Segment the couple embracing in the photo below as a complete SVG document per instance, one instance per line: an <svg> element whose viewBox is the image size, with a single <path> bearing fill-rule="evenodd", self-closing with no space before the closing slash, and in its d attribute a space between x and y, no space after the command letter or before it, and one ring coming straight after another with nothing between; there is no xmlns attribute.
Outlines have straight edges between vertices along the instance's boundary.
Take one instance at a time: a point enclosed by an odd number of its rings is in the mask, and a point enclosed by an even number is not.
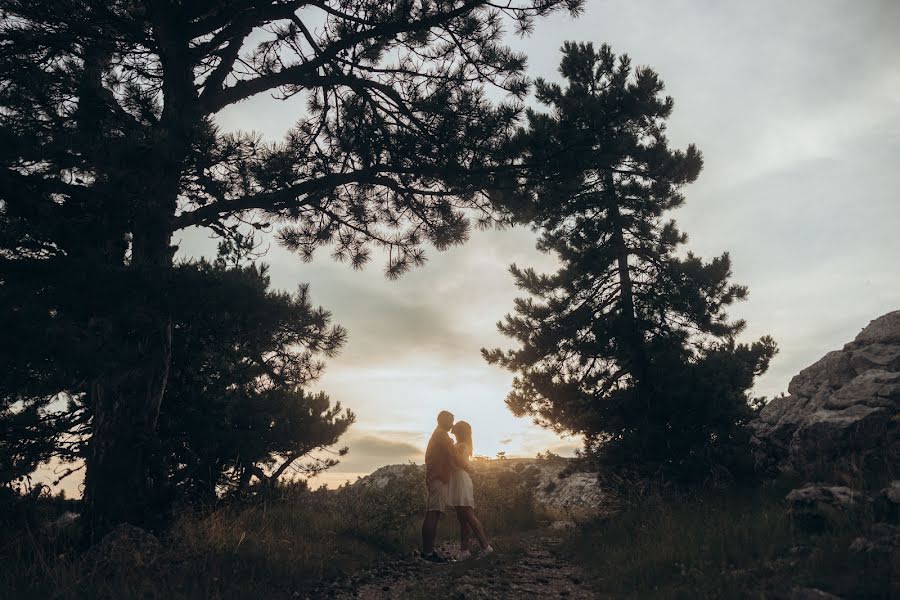
<svg viewBox="0 0 900 600"><path fill-rule="evenodd" d="M448 559L437 554L434 549L437 526L442 514L452 508L456 513L460 527L460 548L456 560L465 560L471 556L468 548L470 536L473 532L482 548L481 557L494 552L474 511L473 485L469 472L469 460L473 453L471 426L463 420L454 424L454 415L445 410L437 416L437 426L430 439L425 453L426 479L428 497L425 516L422 527L423 559L436 563L447 563ZM455 444L448 434L452 433L456 439Z"/></svg>

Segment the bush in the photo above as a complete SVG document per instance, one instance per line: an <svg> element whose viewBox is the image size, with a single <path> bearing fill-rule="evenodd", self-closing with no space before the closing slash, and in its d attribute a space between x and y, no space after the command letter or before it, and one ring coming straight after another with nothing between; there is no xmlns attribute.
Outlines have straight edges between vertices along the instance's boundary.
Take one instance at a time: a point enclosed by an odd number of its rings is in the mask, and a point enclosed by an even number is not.
<svg viewBox="0 0 900 600"><path fill-rule="evenodd" d="M403 542L403 535L414 517L424 511L426 490L424 481L417 469L405 469L402 475L388 485L380 486L374 483L362 482L355 485L345 485L338 489L327 500L324 505L334 523L337 532L373 543L382 548L394 550L399 549Z"/></svg>

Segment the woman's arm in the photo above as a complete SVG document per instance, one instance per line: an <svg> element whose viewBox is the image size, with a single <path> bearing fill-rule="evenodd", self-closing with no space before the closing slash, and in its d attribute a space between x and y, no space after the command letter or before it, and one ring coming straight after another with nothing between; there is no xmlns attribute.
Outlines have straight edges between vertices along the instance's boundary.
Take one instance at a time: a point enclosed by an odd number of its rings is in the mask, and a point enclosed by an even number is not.
<svg viewBox="0 0 900 600"><path fill-rule="evenodd" d="M463 450L459 444L452 445L452 451L451 453L453 465L458 468L468 471L470 467L467 453L463 451Z"/></svg>

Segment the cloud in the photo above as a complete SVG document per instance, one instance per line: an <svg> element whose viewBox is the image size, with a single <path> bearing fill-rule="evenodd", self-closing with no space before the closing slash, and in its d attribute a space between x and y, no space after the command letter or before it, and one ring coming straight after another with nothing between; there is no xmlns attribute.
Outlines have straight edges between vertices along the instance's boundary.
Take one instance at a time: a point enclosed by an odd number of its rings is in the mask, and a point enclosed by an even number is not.
<svg viewBox="0 0 900 600"><path fill-rule="evenodd" d="M342 439L340 443L349 447L349 453L340 459L340 464L329 471L342 474L344 472L357 473L367 473L385 465L403 463L410 461L421 463L424 457L424 449L407 440L415 434L408 434L407 439L392 439L387 435L366 434L355 436L351 434Z"/></svg>
<svg viewBox="0 0 900 600"><path fill-rule="evenodd" d="M534 36L509 41L529 56L530 75L556 79L563 40L603 42L658 71L676 102L667 135L677 148L695 141L707 160L699 181L685 189L687 204L674 215L690 239L689 248L707 260L729 250L737 283L749 285L750 297L731 311L733 317L747 319L746 341L771 333L782 349L757 385L757 394L773 395L786 389L790 377L831 349L840 347L876 316L900 307L900 279L897 275L900 170L900 35L900 3L891 0L851 3L800 0L796 2L706 3L606 0L590 3L576 21L561 14L536 23ZM437 411L446 407L473 423L477 452L491 456L499 450L526 456L545 449L569 454L579 445L511 416L503 403L512 376L480 359L479 348L514 345L495 330L495 322L512 309L512 300L520 294L506 268L512 263L552 272L556 259L534 250L535 232L519 229L473 233L468 243L441 253L429 248L427 264L395 281L385 280L378 257L361 272L330 260L324 248L310 265L273 244L267 257L274 286L289 290L309 281L312 300L333 312L334 320L348 329L349 340L341 355L330 361L320 386L358 414L359 421L345 441L352 449L338 470L364 472L392 462L421 461L421 451ZM226 129L260 130L273 140L294 123L302 106L299 98L283 105L261 95L238 105L219 120ZM202 231L183 234L182 255L215 254L215 246Z"/></svg>

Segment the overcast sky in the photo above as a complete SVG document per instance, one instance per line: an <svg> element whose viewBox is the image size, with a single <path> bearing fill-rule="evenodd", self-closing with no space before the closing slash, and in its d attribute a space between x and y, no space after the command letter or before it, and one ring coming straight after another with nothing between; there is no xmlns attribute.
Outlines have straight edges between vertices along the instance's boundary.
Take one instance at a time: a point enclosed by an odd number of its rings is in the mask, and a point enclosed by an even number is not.
<svg viewBox="0 0 900 600"><path fill-rule="evenodd" d="M686 189L687 204L674 215L690 238L688 247L706 259L729 250L736 281L750 286L750 298L731 313L749 321L744 341L771 333L781 350L755 391L769 397L785 390L792 374L854 337L871 319L900 307L900 200L900 2L848 1L588 0L584 14L576 20L564 15L538 22L532 36L508 41L528 54L530 75L558 79L559 47L567 40L609 43L616 52L629 54L636 65L651 65L663 78L676 106L669 124L670 140L679 148L695 142L706 158L699 181ZM377 260L361 273L331 260L325 250L309 265L273 245L266 257L275 287L290 289L309 281L314 302L327 308L349 332L349 341L317 386L355 411L360 419L345 439L352 450L329 480L365 473L384 464L420 460L437 411L447 409L473 424L476 453L526 455L548 448L569 454L578 441L561 439L509 413L503 402L512 376L482 361L479 348L509 345L494 329L517 295L507 268L510 263L552 269L555 260L534 250L535 235L527 230L474 232L468 244L440 253L431 249L427 266L388 282ZM221 113L218 120L225 129L254 130L277 141L299 116L300 105L259 96ZM180 235L182 255L199 256L215 249L204 231Z"/></svg>

